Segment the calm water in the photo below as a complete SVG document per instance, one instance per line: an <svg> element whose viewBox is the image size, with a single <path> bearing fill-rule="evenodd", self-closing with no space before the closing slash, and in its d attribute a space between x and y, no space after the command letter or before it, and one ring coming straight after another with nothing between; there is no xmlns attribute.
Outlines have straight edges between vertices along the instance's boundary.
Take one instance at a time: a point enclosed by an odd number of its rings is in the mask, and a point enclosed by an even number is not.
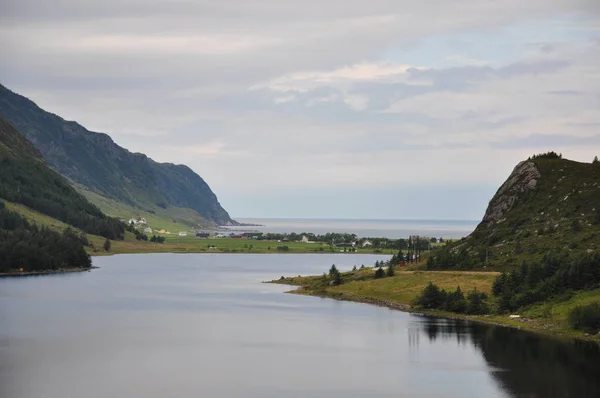
<svg viewBox="0 0 600 398"><path fill-rule="evenodd" d="M240 229L250 229L263 232L284 233L292 233L311 232L317 234L324 234L328 232L353 233L360 237L407 238L411 235L450 238L459 238L470 234L475 228L479 221L469 220L383 220L339 219L296 219L274 218L238 218L237 220L243 223L263 225L259 227L249 227Z"/></svg>
<svg viewBox="0 0 600 398"><path fill-rule="evenodd" d="M557 341L509 329L421 317L362 304L283 294L285 287L259 283L283 275L320 273L334 262L343 270L360 263L373 263L375 258L364 255L162 255L126 255L94 259L101 269L78 274L0 280L0 398L131 397L274 397L589 397L600 397L600 353L596 345Z"/></svg>

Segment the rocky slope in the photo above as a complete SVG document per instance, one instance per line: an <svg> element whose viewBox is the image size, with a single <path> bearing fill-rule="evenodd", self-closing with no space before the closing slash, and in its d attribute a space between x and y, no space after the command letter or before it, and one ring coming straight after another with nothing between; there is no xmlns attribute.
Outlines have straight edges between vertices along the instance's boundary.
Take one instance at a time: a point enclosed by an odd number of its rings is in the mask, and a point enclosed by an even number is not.
<svg viewBox="0 0 600 398"><path fill-rule="evenodd" d="M490 267L519 265L524 261L532 261L538 259L550 250L563 249L574 253L600 251L600 163L580 163L554 156L542 156L519 163L509 177L492 198L481 222L472 234L451 246L454 252L465 249L478 265Z"/></svg>
<svg viewBox="0 0 600 398"><path fill-rule="evenodd" d="M36 104L0 85L0 114L28 138L41 153L48 164L64 176L103 195L143 209L151 209L173 207L193 209L206 219L221 225L237 224L222 207L207 183L187 166L164 163L157 163L143 154L130 152L116 144L107 134L92 132L75 122L65 120L40 108Z"/></svg>

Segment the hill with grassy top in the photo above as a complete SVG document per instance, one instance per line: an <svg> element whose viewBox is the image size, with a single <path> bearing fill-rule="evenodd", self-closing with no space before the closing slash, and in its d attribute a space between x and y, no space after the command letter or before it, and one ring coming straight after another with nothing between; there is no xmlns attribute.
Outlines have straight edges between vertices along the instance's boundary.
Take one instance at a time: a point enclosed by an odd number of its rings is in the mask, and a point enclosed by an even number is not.
<svg viewBox="0 0 600 398"><path fill-rule="evenodd" d="M596 253L600 251L600 162L584 163L567 160L554 153L535 156L518 164L509 177L492 198L481 222L472 234L461 240L453 243L446 248L447 253L441 253L438 259L443 262L432 268L474 268L483 267L494 269L519 266L524 262L536 262L551 250L563 250L572 254L587 253Z"/></svg>
<svg viewBox="0 0 600 398"><path fill-rule="evenodd" d="M107 197L144 210L155 211L159 209L188 208L195 211L206 220L221 225L233 225L237 224L222 207L207 183L187 166L156 162L141 153L133 153L119 146L106 134L92 132L75 122L65 120L40 108L32 101L11 91L0 84L0 115L13 125L21 133L33 143L48 164L65 177L87 187L91 190Z"/></svg>

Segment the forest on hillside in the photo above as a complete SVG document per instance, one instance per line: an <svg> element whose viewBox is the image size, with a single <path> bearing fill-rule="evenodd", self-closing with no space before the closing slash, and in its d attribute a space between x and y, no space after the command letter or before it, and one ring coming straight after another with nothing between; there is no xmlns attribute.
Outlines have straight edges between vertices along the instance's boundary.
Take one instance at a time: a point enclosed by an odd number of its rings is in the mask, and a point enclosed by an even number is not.
<svg viewBox="0 0 600 398"><path fill-rule="evenodd" d="M118 220L107 216L82 196L61 176L47 166L41 158L35 157L36 152L31 144L25 139L9 124L0 118L0 198L23 205L66 223L87 233L103 236L110 239L124 239L125 225Z"/></svg>
<svg viewBox="0 0 600 398"><path fill-rule="evenodd" d="M86 252L84 246L88 244L87 238L70 227L60 233L46 227L40 227L27 221L24 217L7 209L2 201L0 204L0 260L0 272L13 272L21 269L26 272L79 268L91 268L91 258Z"/></svg>

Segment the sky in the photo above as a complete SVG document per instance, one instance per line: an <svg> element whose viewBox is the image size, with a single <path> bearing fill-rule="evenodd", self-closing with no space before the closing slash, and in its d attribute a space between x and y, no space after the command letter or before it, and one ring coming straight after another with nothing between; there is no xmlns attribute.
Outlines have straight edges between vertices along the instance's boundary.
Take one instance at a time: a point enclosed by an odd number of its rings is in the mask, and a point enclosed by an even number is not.
<svg viewBox="0 0 600 398"><path fill-rule="evenodd" d="M129 0L0 0L0 83L68 120L75 120L92 131L106 132L120 145L134 152L143 152L157 161L187 164L207 181L226 210L234 217L392 218L480 220L491 197L518 162L533 154L553 150L570 159L589 162L600 153L600 0L462 0L444 1L422 0L300 0Z"/></svg>

